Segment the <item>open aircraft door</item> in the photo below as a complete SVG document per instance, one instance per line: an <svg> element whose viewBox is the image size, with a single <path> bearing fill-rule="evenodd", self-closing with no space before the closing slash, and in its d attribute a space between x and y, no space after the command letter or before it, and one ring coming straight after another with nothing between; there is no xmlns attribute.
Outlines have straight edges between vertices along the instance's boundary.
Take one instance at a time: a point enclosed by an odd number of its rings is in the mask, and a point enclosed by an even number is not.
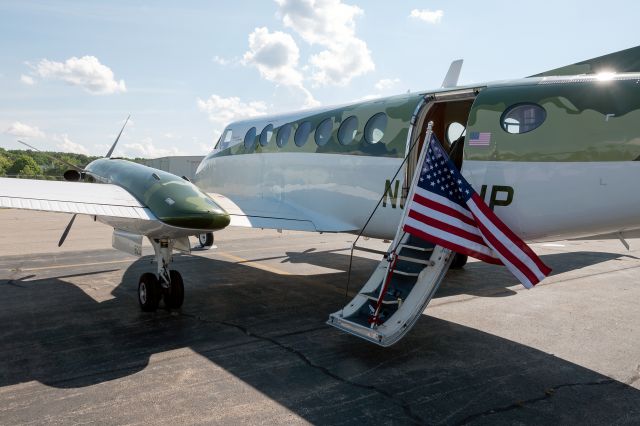
<svg viewBox="0 0 640 426"><path fill-rule="evenodd" d="M330 315L328 324L382 346L390 346L402 338L415 324L436 292L445 276L455 256L454 252L405 233L402 229L406 211L388 252L358 294L342 309ZM407 141L407 162L404 169L406 181L412 185L404 185L402 206L411 199L420 174L415 167L424 160L424 141L429 141L432 132L447 142L450 149L455 142L464 143L464 133L454 142L447 134L451 123L458 122L466 123L473 103L481 88L457 90L426 96L423 102L416 110Z"/></svg>

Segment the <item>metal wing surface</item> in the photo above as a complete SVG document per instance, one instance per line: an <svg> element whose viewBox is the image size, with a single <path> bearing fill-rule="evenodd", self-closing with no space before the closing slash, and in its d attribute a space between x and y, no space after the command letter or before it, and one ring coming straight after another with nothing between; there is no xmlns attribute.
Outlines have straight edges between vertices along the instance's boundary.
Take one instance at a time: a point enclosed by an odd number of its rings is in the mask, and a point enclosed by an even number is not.
<svg viewBox="0 0 640 426"><path fill-rule="evenodd" d="M55 181L47 181L24 179L0 178L0 208L5 208L35 210L99 216L145 220L156 220L155 215L127 191L117 185Z"/></svg>
<svg viewBox="0 0 640 426"><path fill-rule="evenodd" d="M231 216L230 226L275 229L280 229L315 232L351 232L357 230L355 226L341 222L335 218L321 216L287 203L261 198L246 198L236 197L232 198L216 193L207 194Z"/></svg>

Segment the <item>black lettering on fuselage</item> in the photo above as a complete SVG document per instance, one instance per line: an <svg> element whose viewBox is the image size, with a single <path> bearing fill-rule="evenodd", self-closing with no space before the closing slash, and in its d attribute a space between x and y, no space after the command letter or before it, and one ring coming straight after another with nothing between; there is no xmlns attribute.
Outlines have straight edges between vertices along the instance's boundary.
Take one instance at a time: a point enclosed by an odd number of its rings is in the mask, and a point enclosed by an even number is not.
<svg viewBox="0 0 640 426"><path fill-rule="evenodd" d="M488 204L489 208L493 211L495 206L507 206L512 203L514 195L514 190L512 186L499 185L495 185L490 187L491 189ZM398 204L398 199L400 192L400 181L396 180L392 188L391 180L386 180L385 185L385 189L382 204L383 207L387 207L387 202L390 202L392 208L397 208ZM481 186L479 197L484 201L487 202L486 198L488 187L486 184ZM400 195L400 208L403 209L406 200Z"/></svg>
<svg viewBox="0 0 640 426"><path fill-rule="evenodd" d="M507 206L511 204L513 200L514 193L514 189L509 186L496 185L492 187L492 189L489 204L490 209L493 210L495 206ZM503 196L498 197L499 193L506 194Z"/></svg>

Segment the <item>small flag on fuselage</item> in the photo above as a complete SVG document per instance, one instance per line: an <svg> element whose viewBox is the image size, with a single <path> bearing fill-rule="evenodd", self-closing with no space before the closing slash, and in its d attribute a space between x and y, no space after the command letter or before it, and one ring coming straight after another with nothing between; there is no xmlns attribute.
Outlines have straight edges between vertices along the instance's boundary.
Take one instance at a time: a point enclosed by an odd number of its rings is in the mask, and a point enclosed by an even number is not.
<svg viewBox="0 0 640 426"><path fill-rule="evenodd" d="M524 242L507 227L489 208L464 178L447 155L438 140L432 134L423 163L413 197L408 204L408 215L403 226L403 230L415 236L442 246L448 249L494 264L504 264L525 287L530 288L546 277L551 271Z"/></svg>
<svg viewBox="0 0 640 426"><path fill-rule="evenodd" d="M469 146L480 146L489 147L491 140L491 132L481 132L473 131L475 132L470 132L469 137Z"/></svg>

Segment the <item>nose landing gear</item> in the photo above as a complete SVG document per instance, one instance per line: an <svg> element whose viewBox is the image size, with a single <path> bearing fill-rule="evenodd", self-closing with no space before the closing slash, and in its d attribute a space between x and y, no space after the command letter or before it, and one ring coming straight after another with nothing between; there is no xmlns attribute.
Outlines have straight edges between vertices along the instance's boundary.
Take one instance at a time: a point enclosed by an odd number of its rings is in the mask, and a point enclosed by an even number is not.
<svg viewBox="0 0 640 426"><path fill-rule="evenodd" d="M156 240L150 239L155 252L155 259L158 266L157 271L157 275L149 272L142 275L139 280L138 289L138 298L141 309L146 312L152 312L157 310L161 299L164 299L165 306L169 309L177 309L182 306L184 299L184 286L182 276L178 271L168 269L172 258L173 240L167 239Z"/></svg>

